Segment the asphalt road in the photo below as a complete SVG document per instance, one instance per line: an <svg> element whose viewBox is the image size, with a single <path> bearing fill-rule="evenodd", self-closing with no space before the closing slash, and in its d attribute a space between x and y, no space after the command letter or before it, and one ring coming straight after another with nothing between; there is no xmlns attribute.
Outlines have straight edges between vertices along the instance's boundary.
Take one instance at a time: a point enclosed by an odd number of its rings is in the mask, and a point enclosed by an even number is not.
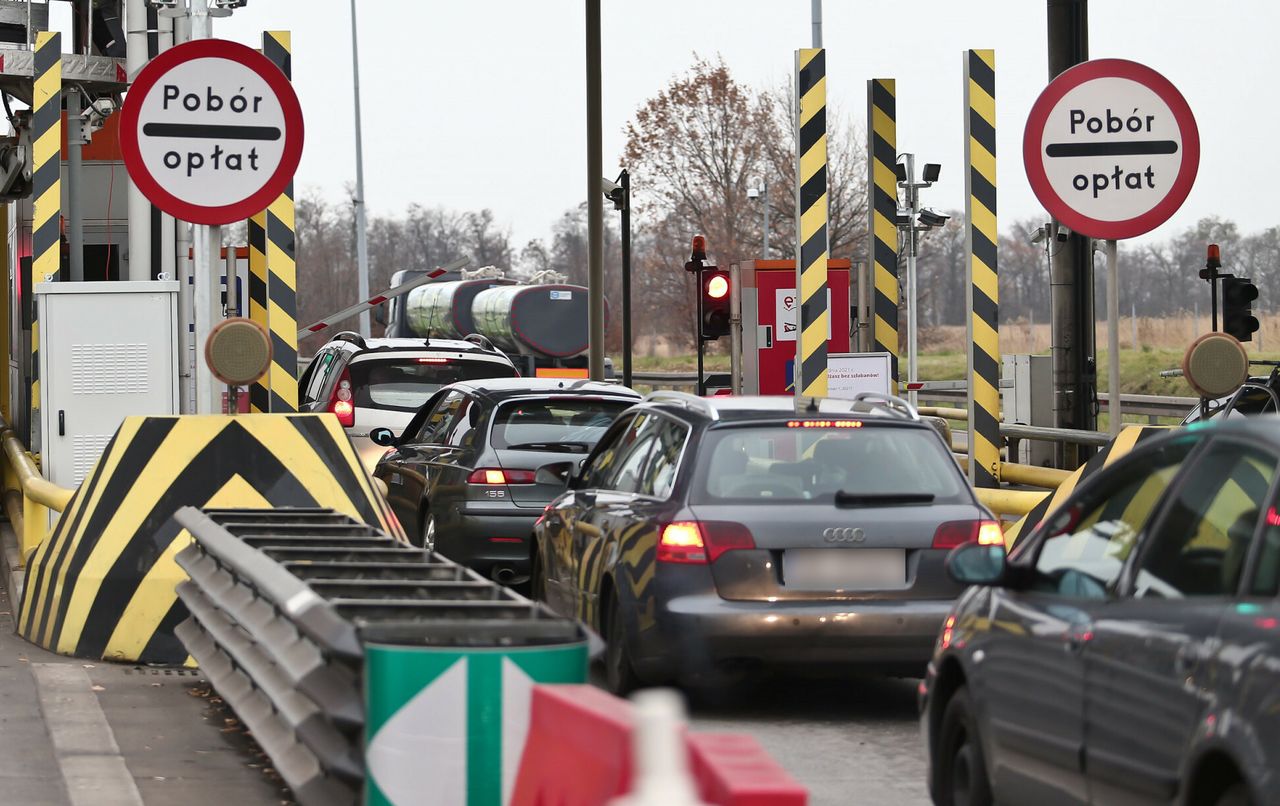
<svg viewBox="0 0 1280 806"><path fill-rule="evenodd" d="M695 695L690 704L692 728L699 731L740 732L753 735L778 762L810 790L810 806L926 806L925 761L916 714L916 680L890 679L869 677L821 681L785 678L735 686L716 693Z"/></svg>

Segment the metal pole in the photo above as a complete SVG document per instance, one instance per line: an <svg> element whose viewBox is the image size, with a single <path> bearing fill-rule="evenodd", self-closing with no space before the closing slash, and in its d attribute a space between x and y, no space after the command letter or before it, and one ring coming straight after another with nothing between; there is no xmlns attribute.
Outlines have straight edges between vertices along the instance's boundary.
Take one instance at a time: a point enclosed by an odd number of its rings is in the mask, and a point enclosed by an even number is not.
<svg viewBox="0 0 1280 806"><path fill-rule="evenodd" d="M1093 271L1089 239L1072 232L1053 254L1051 283L1052 303L1052 348L1055 392L1054 407L1058 427L1088 430L1096 429L1091 388L1094 356ZM1067 69L1088 59L1087 0L1047 0L1048 75L1050 80ZM1072 470L1088 458L1089 451L1078 445L1063 443L1060 467Z"/></svg>
<svg viewBox="0 0 1280 806"><path fill-rule="evenodd" d="M917 244L918 190L915 186L914 154L905 154L907 182L908 230L908 258L907 262L908 296L907 312L908 326L908 383L915 383L918 379L918 295L916 270ZM909 401L913 406L917 404L917 392L909 391L908 395Z"/></svg>
<svg viewBox="0 0 1280 806"><path fill-rule="evenodd" d="M70 272L71 282L84 281L84 224L82 199L83 171L82 150L84 126L81 116L81 94L77 87L72 86L66 93L68 160L67 189L69 230Z"/></svg>
<svg viewBox="0 0 1280 806"><path fill-rule="evenodd" d="M128 280L151 280L151 204L131 179L127 187L128 246L127 274ZM129 81L133 80L149 60L148 41L147 0L127 0L125 20L127 26L126 41L126 68ZM207 15L207 0L192 0L193 7L198 4L205 8Z"/></svg>
<svg viewBox="0 0 1280 806"><path fill-rule="evenodd" d="M623 169L619 178L622 192L621 229L623 327L623 385L630 388L633 379L632 312L631 289L631 226L630 181L629 170Z"/></svg>
<svg viewBox="0 0 1280 806"><path fill-rule="evenodd" d="M601 67L600 0L585 0L586 28L586 65L588 216L589 243L588 256L589 372L591 379L599 381L604 379L603 218L603 198L599 190L599 178L602 174Z"/></svg>
<svg viewBox="0 0 1280 806"><path fill-rule="evenodd" d="M735 263L730 265L730 365L731 383L730 388L733 395L742 395L742 320L740 279L741 273L739 264Z"/></svg>
<svg viewBox="0 0 1280 806"><path fill-rule="evenodd" d="M694 334L697 347L697 357L695 393L699 396L705 395L704 351L705 345L702 335L703 305L702 261L698 261L699 267L694 274L696 285L696 300Z"/></svg>
<svg viewBox="0 0 1280 806"><path fill-rule="evenodd" d="M865 352L870 351L870 320L866 263L857 262L852 265L856 277L857 337L853 344L855 351Z"/></svg>
<svg viewBox="0 0 1280 806"><path fill-rule="evenodd" d="M763 204L763 248L762 259L769 260L770 218L769 184L766 177L762 182Z"/></svg>
<svg viewBox="0 0 1280 806"><path fill-rule="evenodd" d="M1109 369L1108 396L1109 430L1113 437L1120 433L1122 422L1120 392L1119 325L1119 302L1117 254L1117 244L1115 240L1106 240L1107 278L1108 356Z"/></svg>
<svg viewBox="0 0 1280 806"><path fill-rule="evenodd" d="M221 226L193 225L194 251L194 298L195 332L194 346L197 354L196 371L196 413L217 413L221 411L220 388L200 354L214 324L221 318L220 289L218 258L221 236ZM207 39L212 36L208 0L190 0L191 40Z"/></svg>
<svg viewBox="0 0 1280 806"><path fill-rule="evenodd" d="M1211 295L1211 332L1218 332L1218 281L1217 272L1215 269L1210 279Z"/></svg>
<svg viewBox="0 0 1280 806"><path fill-rule="evenodd" d="M356 167L355 216L357 264L358 268L358 299L369 299L369 278L366 217L363 170L360 90L356 0L351 0L351 19L354 101ZM371 333L370 311L364 311L359 316L359 329L362 336L369 337Z"/></svg>
<svg viewBox="0 0 1280 806"><path fill-rule="evenodd" d="M811 0L812 48L822 48L822 0Z"/></svg>
<svg viewBox="0 0 1280 806"><path fill-rule="evenodd" d="M196 398L196 375L198 362L195 351L194 326L195 319L194 280L191 255L193 247L192 228L188 222L173 219L175 274L180 283L179 301L180 311L180 339L182 370L180 377L180 412L189 414L197 411ZM187 14L172 18L172 44L177 45L191 40L191 21Z"/></svg>
<svg viewBox="0 0 1280 806"><path fill-rule="evenodd" d="M1136 303L1131 302L1131 347L1136 350L1139 349L1138 340L1138 325L1136 315Z"/></svg>

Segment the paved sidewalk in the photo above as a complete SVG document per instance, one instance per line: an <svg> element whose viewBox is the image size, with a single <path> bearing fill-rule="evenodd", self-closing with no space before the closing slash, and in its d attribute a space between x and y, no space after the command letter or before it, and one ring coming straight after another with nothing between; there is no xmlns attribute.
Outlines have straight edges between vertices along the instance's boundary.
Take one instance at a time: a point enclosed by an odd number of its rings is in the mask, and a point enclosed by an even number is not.
<svg viewBox="0 0 1280 806"><path fill-rule="evenodd" d="M42 651L15 635L6 579L0 578L0 749L0 802L38 806L169 806L176 803L185 806L274 806L291 803L286 789L265 770L270 762L256 755L256 748L208 688L197 670L129 666L65 658Z"/></svg>

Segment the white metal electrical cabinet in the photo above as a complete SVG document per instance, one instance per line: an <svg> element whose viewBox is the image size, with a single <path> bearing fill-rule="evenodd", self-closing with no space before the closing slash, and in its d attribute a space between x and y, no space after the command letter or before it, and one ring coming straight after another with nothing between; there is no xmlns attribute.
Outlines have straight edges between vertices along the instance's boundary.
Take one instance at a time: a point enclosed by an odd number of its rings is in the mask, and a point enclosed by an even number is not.
<svg viewBox="0 0 1280 806"><path fill-rule="evenodd" d="M44 475L58 485L75 489L91 470L126 415L168 415L178 413L177 334L178 281L115 281L111 282L54 282L37 284L34 289L40 330L39 373L41 384L41 452Z"/></svg>

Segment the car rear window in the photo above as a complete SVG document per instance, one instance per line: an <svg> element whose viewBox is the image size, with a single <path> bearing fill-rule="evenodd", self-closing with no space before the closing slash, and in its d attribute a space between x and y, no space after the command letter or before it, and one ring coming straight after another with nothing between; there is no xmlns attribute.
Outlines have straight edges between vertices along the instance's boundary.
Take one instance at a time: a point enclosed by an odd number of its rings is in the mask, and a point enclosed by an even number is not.
<svg viewBox="0 0 1280 806"><path fill-rule="evenodd" d="M794 423L710 429L700 452L700 466L695 487L695 502L746 500L835 502L837 492L849 496L930 496L935 503L967 503L971 500L955 462L934 433L922 429L852 425L862 421L845 421L842 427L822 421L798 421Z"/></svg>
<svg viewBox="0 0 1280 806"><path fill-rule="evenodd" d="M636 401L579 397L562 397L545 399L522 399L501 404L494 416L491 440L493 447L501 449L540 450L587 453L597 443L616 416L633 405Z"/></svg>
<svg viewBox="0 0 1280 806"><path fill-rule="evenodd" d="M437 391L444 386L459 381L499 377L512 377L517 374L512 366L498 361L433 357L387 357L353 362L350 366L351 381L354 392L354 402L357 407L406 411L416 411Z"/></svg>

